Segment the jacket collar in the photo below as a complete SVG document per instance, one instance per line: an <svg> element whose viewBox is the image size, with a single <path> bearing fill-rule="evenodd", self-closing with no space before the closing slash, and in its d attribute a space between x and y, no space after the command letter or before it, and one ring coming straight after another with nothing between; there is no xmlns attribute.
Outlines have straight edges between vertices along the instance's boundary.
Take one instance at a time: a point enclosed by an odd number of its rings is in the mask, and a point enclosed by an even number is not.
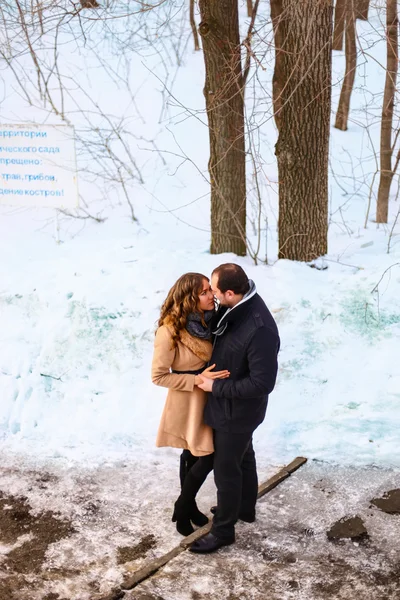
<svg viewBox="0 0 400 600"><path fill-rule="evenodd" d="M257 293L256 287L253 281L249 279L250 288L248 292L243 296L242 300L233 307L232 308L222 307L217 311L216 317L218 320L215 327L211 323L212 329L212 333L217 336L222 335L226 329L228 323L240 320L250 307L252 303L251 301Z"/></svg>

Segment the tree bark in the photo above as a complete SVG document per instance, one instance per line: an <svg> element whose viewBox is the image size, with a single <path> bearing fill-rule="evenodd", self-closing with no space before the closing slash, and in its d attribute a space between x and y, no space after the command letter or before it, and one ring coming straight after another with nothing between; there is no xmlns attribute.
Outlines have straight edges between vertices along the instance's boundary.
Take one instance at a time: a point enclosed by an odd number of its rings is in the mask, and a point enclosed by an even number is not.
<svg viewBox="0 0 400 600"><path fill-rule="evenodd" d="M346 60L345 75L342 86L335 123L335 127L345 132L348 127L348 118L350 110L350 101L354 83L357 63L355 14L353 4L353 0L346 0L345 21L345 54Z"/></svg>
<svg viewBox="0 0 400 600"><path fill-rule="evenodd" d="M387 0L387 6L386 10L387 18L387 61L385 87L384 93L381 126L380 157L380 180L378 192L376 220L379 223L387 223L388 219L388 209L390 188L393 177L392 162L392 126L394 105L398 67L398 23L397 0Z"/></svg>
<svg viewBox="0 0 400 600"><path fill-rule="evenodd" d="M88 8L90 9L97 8L101 5L96 1L98 0L81 0L81 7L84 8Z"/></svg>
<svg viewBox="0 0 400 600"><path fill-rule="evenodd" d="M195 19L195 0L190 0L190 23L192 30L194 42L194 47L195 51L199 51L200 50L199 39Z"/></svg>
<svg viewBox="0 0 400 600"><path fill-rule="evenodd" d="M209 170L211 185L211 253L232 252L239 255L246 255L246 191L245 168L244 112L238 8L238 0L199 0L201 20L199 29L202 40L206 74L204 91L209 128L210 149Z"/></svg>
<svg viewBox="0 0 400 600"><path fill-rule="evenodd" d="M247 0L247 11L248 17L251 17L252 15L253 7L252 0Z"/></svg>
<svg viewBox="0 0 400 600"><path fill-rule="evenodd" d="M283 29L283 68L285 84L282 93L281 123L276 148L279 176L279 258L303 261L309 261L327 252L328 208L328 162L331 98L332 24L332 0L282 0L283 18L281 22Z"/></svg>
<svg viewBox="0 0 400 600"><path fill-rule="evenodd" d="M356 0L356 7L355 5L356 13L356 18L360 20L368 20L368 16L369 10L370 0Z"/></svg>
<svg viewBox="0 0 400 600"><path fill-rule="evenodd" d="M345 24L345 18L346 0L336 0L334 19L333 47L333 50L341 51L343 48L343 43Z"/></svg>
<svg viewBox="0 0 400 600"><path fill-rule="evenodd" d="M281 116L280 112L282 107L282 91L284 84L284 75L283 66L284 54L283 50L284 40L284 30L282 22L283 16L282 0L270 0L271 17L274 34L275 58L274 72L272 81L273 93L273 103L274 117L278 132L280 128L280 122Z"/></svg>

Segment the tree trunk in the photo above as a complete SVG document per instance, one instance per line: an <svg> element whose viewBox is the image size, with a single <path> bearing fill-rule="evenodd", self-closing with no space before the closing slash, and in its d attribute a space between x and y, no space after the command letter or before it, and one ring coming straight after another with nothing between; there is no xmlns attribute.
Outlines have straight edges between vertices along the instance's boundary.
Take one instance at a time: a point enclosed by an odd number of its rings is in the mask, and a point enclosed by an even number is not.
<svg viewBox="0 0 400 600"><path fill-rule="evenodd" d="M370 0L356 0L356 18L362 20L368 20L368 14L369 10Z"/></svg>
<svg viewBox="0 0 400 600"><path fill-rule="evenodd" d="M195 19L195 0L190 0L190 23L192 30L194 42L194 47L195 51L199 51L200 49L198 32L197 31Z"/></svg>
<svg viewBox="0 0 400 600"><path fill-rule="evenodd" d="M201 20L199 29L202 40L206 74L204 91L209 128L210 148L209 171L211 183L211 253L233 252L239 255L246 255L246 192L245 169L244 112L238 9L238 0L199 0Z"/></svg>
<svg viewBox="0 0 400 600"><path fill-rule="evenodd" d="M354 83L357 64L355 16L353 0L346 0L345 23L345 50L346 60L345 75L342 86L335 123L335 127L345 132L348 127L348 119L350 108L350 101Z"/></svg>
<svg viewBox="0 0 400 600"><path fill-rule="evenodd" d="M279 257L294 260L309 261L327 252L328 209L328 163L331 99L332 21L332 0L282 0L283 18L281 22L284 31L283 68L285 84L282 93L281 123L276 148L279 176Z"/></svg>
<svg viewBox="0 0 400 600"><path fill-rule="evenodd" d="M379 223L387 223L388 219L388 209L390 188L393 176L392 165L392 130L393 114L398 66L398 25L397 0L387 0L387 62L385 86L383 102L381 129L380 156L380 180L378 192L376 220Z"/></svg>
<svg viewBox="0 0 400 600"><path fill-rule="evenodd" d="M282 21L283 17L282 0L270 0L271 19L272 21L274 34L275 60L274 71L272 84L273 90L273 103L274 117L278 132L280 128L280 122L281 116L280 112L282 107L282 92L284 84L284 77L283 66L284 54L283 50L284 40L284 29Z"/></svg>
<svg viewBox="0 0 400 600"><path fill-rule="evenodd" d="M343 43L345 23L345 16L346 0L336 0L334 19L333 47L333 50L341 51L343 48Z"/></svg>
<svg viewBox="0 0 400 600"><path fill-rule="evenodd" d="M101 5L96 1L98 0L81 0L81 7L83 8L87 8L94 9L92 8L97 8Z"/></svg>
<svg viewBox="0 0 400 600"><path fill-rule="evenodd" d="M247 11L248 17L251 17L252 15L253 7L252 0L247 0Z"/></svg>

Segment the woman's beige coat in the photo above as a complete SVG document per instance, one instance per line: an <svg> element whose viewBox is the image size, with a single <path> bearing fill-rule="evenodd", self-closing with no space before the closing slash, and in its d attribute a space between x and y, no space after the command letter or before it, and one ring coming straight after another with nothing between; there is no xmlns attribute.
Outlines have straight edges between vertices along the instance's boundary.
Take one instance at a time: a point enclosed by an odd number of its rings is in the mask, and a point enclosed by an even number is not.
<svg viewBox="0 0 400 600"><path fill-rule="evenodd" d="M201 456L213 453L213 442L212 429L203 422L203 415L206 398L206 393L194 385L195 375L191 374L177 374L171 373L170 369L181 371L196 371L203 368L211 356L212 347L211 342L192 336L185 329L181 333L176 348L172 348L172 334L168 325L163 325L157 331L155 340L152 367L152 381L157 385L168 388L168 393L157 435L156 446L161 447L166 446L187 449L195 456Z"/></svg>

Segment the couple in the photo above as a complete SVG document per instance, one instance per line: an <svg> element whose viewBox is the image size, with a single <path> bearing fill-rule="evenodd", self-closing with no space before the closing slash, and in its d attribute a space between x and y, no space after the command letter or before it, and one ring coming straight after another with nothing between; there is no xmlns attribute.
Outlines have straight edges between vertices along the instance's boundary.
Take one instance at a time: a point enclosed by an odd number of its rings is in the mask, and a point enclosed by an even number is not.
<svg viewBox="0 0 400 600"><path fill-rule="evenodd" d="M277 327L270 312L257 292L254 284L238 264L230 263L218 266L212 273L211 282L203 275L196 273L183 274L170 290L162 307L155 340L152 373L152 382L169 389L158 432L156 445L183 448L180 460L181 493L176 502L172 519L176 524L178 532L186 536L194 531L192 524L203 527L209 520L197 507L195 497L209 473L213 470L217 492L217 504L210 533L193 543L190 550L197 553L208 553L235 542L235 524L238 519L248 522L254 522L258 485L255 457L252 442L253 432L264 419L269 395L274 388L277 372L277 359L280 343ZM215 298L220 306L216 311Z"/></svg>

